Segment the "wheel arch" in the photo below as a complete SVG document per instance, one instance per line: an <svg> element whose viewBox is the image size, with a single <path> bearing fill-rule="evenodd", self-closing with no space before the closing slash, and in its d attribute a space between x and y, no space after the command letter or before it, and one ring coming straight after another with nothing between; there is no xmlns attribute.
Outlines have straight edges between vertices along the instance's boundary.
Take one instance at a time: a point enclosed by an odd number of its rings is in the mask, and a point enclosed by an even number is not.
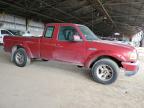
<svg viewBox="0 0 144 108"><path fill-rule="evenodd" d="M27 48L22 45L16 45L12 47L11 52L11 61L13 61L13 57L14 53L17 49L22 48L25 50L28 55L29 58L32 58L33 57L31 51Z"/></svg>
<svg viewBox="0 0 144 108"><path fill-rule="evenodd" d="M116 64L120 67L122 67L122 65L121 61L114 57L106 55L101 55L103 56L100 56L95 59L90 63L88 67L91 68L92 68L95 63L96 62L101 59L107 58L113 60L115 63L116 61Z"/></svg>

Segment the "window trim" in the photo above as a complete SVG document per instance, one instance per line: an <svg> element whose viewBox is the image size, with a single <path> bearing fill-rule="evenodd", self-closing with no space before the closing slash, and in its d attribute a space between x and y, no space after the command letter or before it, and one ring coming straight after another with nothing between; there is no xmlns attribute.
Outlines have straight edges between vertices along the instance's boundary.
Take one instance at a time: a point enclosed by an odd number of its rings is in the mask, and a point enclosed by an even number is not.
<svg viewBox="0 0 144 108"><path fill-rule="evenodd" d="M53 38L54 30L55 30L55 26L47 26L45 31L44 38ZM51 37L46 37L46 33L49 27L53 27L53 29Z"/></svg>

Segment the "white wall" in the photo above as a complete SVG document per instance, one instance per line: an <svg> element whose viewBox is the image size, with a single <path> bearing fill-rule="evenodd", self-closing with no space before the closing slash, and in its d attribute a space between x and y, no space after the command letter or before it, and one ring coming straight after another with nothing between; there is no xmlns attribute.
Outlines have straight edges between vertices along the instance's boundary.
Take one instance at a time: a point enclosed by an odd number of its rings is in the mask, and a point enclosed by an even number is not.
<svg viewBox="0 0 144 108"><path fill-rule="evenodd" d="M0 28L7 29L14 29L19 30L26 31L26 19L21 17L16 16L7 14L0 14L0 24L1 22L0 26L1 24ZM28 30L32 33L30 34L37 35L41 35L43 31L44 27L44 24L41 22L37 22L30 19L28 19Z"/></svg>

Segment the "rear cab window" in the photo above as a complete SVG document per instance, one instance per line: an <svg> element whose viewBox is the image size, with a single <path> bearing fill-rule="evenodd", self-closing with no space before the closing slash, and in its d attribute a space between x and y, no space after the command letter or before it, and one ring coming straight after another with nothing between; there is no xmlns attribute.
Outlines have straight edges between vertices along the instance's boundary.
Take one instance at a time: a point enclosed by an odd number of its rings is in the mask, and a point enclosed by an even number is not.
<svg viewBox="0 0 144 108"><path fill-rule="evenodd" d="M47 38L52 38L54 30L54 26L48 26L46 30L45 35L44 37Z"/></svg>

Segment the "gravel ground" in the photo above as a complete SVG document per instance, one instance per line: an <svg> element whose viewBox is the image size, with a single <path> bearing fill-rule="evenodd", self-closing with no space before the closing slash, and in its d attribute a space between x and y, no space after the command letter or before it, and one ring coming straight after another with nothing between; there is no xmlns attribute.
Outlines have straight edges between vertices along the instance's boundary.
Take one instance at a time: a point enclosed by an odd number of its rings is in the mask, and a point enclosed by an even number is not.
<svg viewBox="0 0 144 108"><path fill-rule="evenodd" d="M144 62L140 61L140 70L135 76L129 77L124 76L123 72L121 72L118 79L114 84L110 85L103 85L93 82L89 76L89 70L83 69L78 68L69 64L62 63L56 62L50 62L36 61L32 62L29 66L22 68L16 66L10 62L10 58L8 54L4 53L1 47L0 52L0 108L143 108L144 104L144 72Z"/></svg>

